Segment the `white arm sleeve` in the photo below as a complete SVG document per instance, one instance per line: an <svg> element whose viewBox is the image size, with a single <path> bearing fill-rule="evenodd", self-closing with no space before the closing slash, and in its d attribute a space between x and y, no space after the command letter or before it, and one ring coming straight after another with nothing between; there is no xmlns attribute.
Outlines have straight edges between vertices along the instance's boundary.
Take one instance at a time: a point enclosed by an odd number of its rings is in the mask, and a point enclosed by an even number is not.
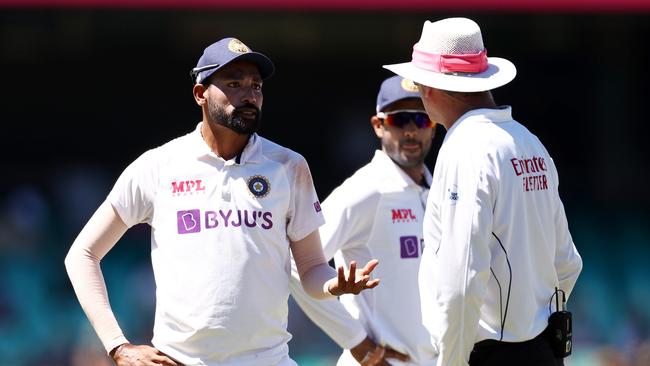
<svg viewBox="0 0 650 366"><path fill-rule="evenodd" d="M459 193L454 201L447 200L440 207L442 241L436 249L437 260L434 265L432 277L437 287L435 300L439 307L436 317L439 352L438 365L467 365L478 332L480 309L483 304L489 276L491 255L488 246L492 225L492 200L490 183L485 171L490 168L476 165L474 161L466 157L457 159L446 171L441 187L457 187ZM425 227L425 234L429 231Z"/></svg>
<svg viewBox="0 0 650 366"><path fill-rule="evenodd" d="M555 266L559 283L559 288L563 290L568 298L572 291L583 266L582 260L573 241L568 228L568 224L564 208L559 196L559 192L555 192L557 200L557 209L555 218L557 239L556 246ZM557 171L552 160L550 161L553 166L553 173L556 181L558 182Z"/></svg>
<svg viewBox="0 0 650 366"><path fill-rule="evenodd" d="M367 336L366 332L357 319L353 318L336 298L317 300L307 294L301 285L299 276L295 266L293 264L290 281L290 288L291 294L296 302L309 318L318 326L334 341L342 348L349 349L359 344ZM325 264L330 269L329 265Z"/></svg>
<svg viewBox="0 0 650 366"><path fill-rule="evenodd" d="M65 259L65 265L76 294L82 307L108 353L118 345L128 342L119 326L110 306L106 287L100 266L100 261L116 243L126 231L127 227L108 201L105 201L97 210L82 230L71 247Z"/></svg>
<svg viewBox="0 0 650 366"><path fill-rule="evenodd" d="M378 196L367 197L367 191L361 191L366 194L359 194L359 190L350 189L346 186L340 186L323 202L323 212L325 216L326 222L319 230L322 241L323 251L326 260L331 260L336 253L357 246L365 246L371 231L372 221L366 213L375 211L378 201ZM366 338L367 333L359 319L353 317L337 299L319 301L308 295L299 284L299 275L294 262L292 266L292 275L290 283L291 293L296 302L310 319L316 324L335 342L344 349L350 349L362 342ZM350 191L354 192L352 197Z"/></svg>
<svg viewBox="0 0 650 366"><path fill-rule="evenodd" d="M431 336L431 342L435 345L437 345L436 337L432 335L437 334L438 328L436 322L434 309L436 308L435 279L435 274L434 270L435 262L435 254L433 245L425 245L420 263L418 275L418 282L420 297L420 309L422 316L422 323Z"/></svg>
<svg viewBox="0 0 650 366"><path fill-rule="evenodd" d="M328 265L323 254L318 233L318 231L314 231L301 240L294 242L290 242L292 254L294 258L302 287L309 296L318 299L324 299L333 297L328 290L328 286L329 282L337 277L336 271Z"/></svg>

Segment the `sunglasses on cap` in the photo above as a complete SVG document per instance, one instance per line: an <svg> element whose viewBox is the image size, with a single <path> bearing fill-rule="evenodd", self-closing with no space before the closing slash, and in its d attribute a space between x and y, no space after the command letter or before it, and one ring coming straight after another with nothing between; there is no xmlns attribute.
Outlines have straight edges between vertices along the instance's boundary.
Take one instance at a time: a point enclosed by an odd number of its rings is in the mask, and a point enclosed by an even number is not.
<svg viewBox="0 0 650 366"><path fill-rule="evenodd" d="M377 117L383 121L386 125L395 127L402 128L412 121L419 129L429 128L433 128L436 124L431 120L426 112L419 110L395 110L397 111L385 112L378 112Z"/></svg>

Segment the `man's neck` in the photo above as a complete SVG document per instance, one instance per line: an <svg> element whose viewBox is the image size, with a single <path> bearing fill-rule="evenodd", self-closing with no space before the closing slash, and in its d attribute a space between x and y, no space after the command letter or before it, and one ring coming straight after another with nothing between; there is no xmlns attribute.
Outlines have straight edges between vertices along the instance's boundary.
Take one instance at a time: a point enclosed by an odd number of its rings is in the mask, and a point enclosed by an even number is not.
<svg viewBox="0 0 650 366"><path fill-rule="evenodd" d="M448 130L464 115L468 112L476 109L485 108L483 107L473 106L469 106L466 108L457 109L452 113L450 113L449 117L443 122L443 126L444 126L446 130Z"/></svg>
<svg viewBox="0 0 650 366"><path fill-rule="evenodd" d="M478 109L487 108L493 109L497 107L490 92L463 95L465 94L442 92L442 95L447 99L443 100L448 104L444 108L444 113L446 114L441 122L447 131L465 114L470 111Z"/></svg>
<svg viewBox="0 0 650 366"><path fill-rule="evenodd" d="M224 126L219 125L215 123L210 123L204 120L201 127L201 134L203 139L212 151L218 156L226 160L232 159L241 153L245 147L251 135L241 135Z"/></svg>
<svg viewBox="0 0 650 366"><path fill-rule="evenodd" d="M417 184L421 186L424 180L424 167L423 163L413 167L408 167L400 166L400 168Z"/></svg>

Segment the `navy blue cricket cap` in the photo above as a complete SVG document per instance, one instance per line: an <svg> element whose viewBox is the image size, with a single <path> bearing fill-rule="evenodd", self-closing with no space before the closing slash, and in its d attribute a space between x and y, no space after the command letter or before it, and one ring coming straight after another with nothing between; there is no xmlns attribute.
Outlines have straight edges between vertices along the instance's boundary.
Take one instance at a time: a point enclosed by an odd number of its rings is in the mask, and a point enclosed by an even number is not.
<svg viewBox="0 0 650 366"><path fill-rule="evenodd" d="M274 65L268 57L260 53L254 52L242 42L236 38L228 37L220 40L212 44L205 49L196 66L190 72L193 82L197 84L202 82L219 69L234 61L248 61L254 63L258 68L262 79L266 79L274 73Z"/></svg>
<svg viewBox="0 0 650 366"><path fill-rule="evenodd" d="M384 80L380 88L377 98L376 112L380 112L387 106L390 104L400 100L412 98L420 98L420 95L417 86L410 80L397 75Z"/></svg>

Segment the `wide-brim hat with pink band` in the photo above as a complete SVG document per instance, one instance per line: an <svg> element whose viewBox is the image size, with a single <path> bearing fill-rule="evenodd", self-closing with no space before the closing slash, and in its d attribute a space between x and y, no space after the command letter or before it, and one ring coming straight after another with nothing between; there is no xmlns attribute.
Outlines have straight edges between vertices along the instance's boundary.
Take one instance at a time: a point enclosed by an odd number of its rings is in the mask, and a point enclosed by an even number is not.
<svg viewBox="0 0 650 366"><path fill-rule="evenodd" d="M425 21L423 28L421 38L413 47L412 61L398 64L384 65L385 68L405 78L412 80L416 83L443 90L462 92L477 92L491 90L506 84L513 80L516 75L516 69L513 63L505 59L496 57L487 57L479 25L467 18L449 18L435 22Z"/></svg>

